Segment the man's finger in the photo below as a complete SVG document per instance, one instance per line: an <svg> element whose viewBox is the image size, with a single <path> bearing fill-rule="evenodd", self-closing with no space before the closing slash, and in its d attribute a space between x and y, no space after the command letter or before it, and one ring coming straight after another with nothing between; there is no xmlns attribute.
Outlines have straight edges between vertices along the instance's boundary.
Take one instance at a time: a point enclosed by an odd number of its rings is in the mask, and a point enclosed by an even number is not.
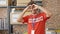
<svg viewBox="0 0 60 34"><path fill-rule="evenodd" d="M29 6L31 6L30 4Z"/></svg>
<svg viewBox="0 0 60 34"><path fill-rule="evenodd" d="M31 5L30 6L29 4L28 9L31 9Z"/></svg>

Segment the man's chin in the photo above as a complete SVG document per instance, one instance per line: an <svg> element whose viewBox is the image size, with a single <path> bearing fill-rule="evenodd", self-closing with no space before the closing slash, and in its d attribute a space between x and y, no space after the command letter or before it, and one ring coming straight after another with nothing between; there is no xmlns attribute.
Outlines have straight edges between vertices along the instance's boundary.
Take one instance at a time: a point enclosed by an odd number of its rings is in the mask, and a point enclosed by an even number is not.
<svg viewBox="0 0 60 34"><path fill-rule="evenodd" d="M31 13L34 14L38 14L36 13Z"/></svg>

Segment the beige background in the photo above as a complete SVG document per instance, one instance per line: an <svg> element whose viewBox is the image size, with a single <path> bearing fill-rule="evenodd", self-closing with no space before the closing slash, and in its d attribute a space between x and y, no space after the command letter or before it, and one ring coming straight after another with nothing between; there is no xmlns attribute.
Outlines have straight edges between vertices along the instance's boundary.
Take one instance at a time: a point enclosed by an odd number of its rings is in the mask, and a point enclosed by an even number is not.
<svg viewBox="0 0 60 34"><path fill-rule="evenodd" d="M52 17L47 21L47 25L45 25L49 28L51 28L60 29L60 0L43 0L43 7L44 7L52 13Z"/></svg>

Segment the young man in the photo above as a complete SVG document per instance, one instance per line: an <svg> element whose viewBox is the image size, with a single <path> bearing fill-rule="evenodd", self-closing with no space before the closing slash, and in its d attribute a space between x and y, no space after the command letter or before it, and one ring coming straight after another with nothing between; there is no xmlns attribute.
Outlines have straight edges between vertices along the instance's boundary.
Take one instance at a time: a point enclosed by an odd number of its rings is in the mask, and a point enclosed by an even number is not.
<svg viewBox="0 0 60 34"><path fill-rule="evenodd" d="M48 13L48 11L42 7L34 4L33 4L31 5L30 5L24 9L22 13L21 12L19 19L18 17L18 22L20 22L27 23L28 27L28 34L45 34L45 25L46 21L51 15L51 13ZM31 11L32 14L30 15L28 15L24 17L23 16L25 13L26 12L28 11Z"/></svg>

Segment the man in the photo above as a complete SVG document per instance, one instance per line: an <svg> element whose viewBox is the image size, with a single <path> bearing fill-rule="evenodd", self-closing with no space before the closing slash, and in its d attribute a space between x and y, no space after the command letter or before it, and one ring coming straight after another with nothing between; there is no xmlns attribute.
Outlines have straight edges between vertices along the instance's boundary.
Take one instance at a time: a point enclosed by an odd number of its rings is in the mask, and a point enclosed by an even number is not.
<svg viewBox="0 0 60 34"><path fill-rule="evenodd" d="M45 25L46 21L51 15L51 13L48 13L48 11L42 7L34 4L30 5L24 9L22 13L20 15L18 19L18 23L19 22L27 23L28 25L28 34L45 34ZM23 16L25 13L26 12L28 11L31 11L32 14L30 15L28 15L24 17Z"/></svg>

